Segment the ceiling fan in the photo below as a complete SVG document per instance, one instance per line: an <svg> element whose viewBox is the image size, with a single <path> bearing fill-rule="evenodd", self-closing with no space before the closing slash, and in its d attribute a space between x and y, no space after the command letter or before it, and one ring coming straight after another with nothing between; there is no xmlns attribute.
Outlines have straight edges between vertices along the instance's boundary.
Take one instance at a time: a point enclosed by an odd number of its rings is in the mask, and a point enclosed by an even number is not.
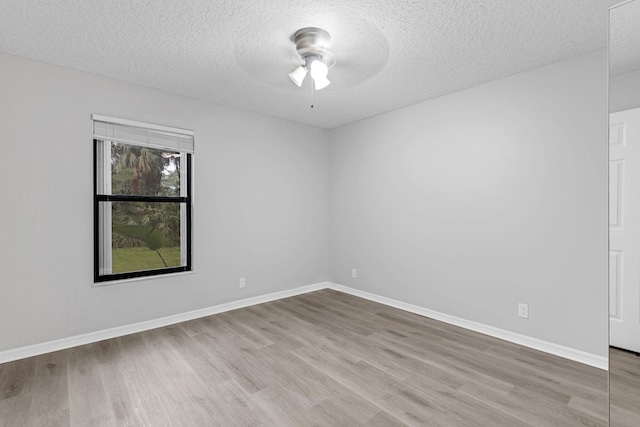
<svg viewBox="0 0 640 427"><path fill-rule="evenodd" d="M327 77L328 70L336 65L336 57L328 48L330 41L330 36L328 32L322 29L315 27L308 27L297 30L293 38L298 53L304 62L287 75L300 88L308 73L313 80L313 86L316 90L320 90L328 86L330 82Z"/></svg>

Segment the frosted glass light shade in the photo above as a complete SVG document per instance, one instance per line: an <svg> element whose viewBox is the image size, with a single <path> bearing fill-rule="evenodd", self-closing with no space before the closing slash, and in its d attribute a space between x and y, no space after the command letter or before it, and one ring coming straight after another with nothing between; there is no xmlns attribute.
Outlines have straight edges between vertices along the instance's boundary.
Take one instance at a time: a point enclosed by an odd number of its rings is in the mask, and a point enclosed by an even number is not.
<svg viewBox="0 0 640 427"><path fill-rule="evenodd" d="M310 69L311 75L314 79L322 77L326 77L328 73L328 68L325 64L318 60L314 60L310 65Z"/></svg>
<svg viewBox="0 0 640 427"><path fill-rule="evenodd" d="M288 74L289 78L300 88L306 76L308 71L306 67L302 65L301 65Z"/></svg>
<svg viewBox="0 0 640 427"><path fill-rule="evenodd" d="M326 87L330 84L330 81L325 77L320 77L318 78L314 78L314 82L315 90L320 90Z"/></svg>
<svg viewBox="0 0 640 427"><path fill-rule="evenodd" d="M314 81L315 89L319 90L324 88L330 84L330 81L327 79L328 69L327 65L322 62L318 60L314 60L310 66L310 73Z"/></svg>

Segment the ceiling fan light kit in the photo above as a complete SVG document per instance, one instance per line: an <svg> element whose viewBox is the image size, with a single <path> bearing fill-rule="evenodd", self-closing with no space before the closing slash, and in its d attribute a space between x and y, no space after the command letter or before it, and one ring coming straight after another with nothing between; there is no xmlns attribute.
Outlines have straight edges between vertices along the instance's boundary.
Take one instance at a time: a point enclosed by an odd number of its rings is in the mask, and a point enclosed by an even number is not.
<svg viewBox="0 0 640 427"><path fill-rule="evenodd" d="M289 74L289 78L299 87L301 87L306 75L310 74L313 80L315 90L320 90L328 86L330 82L327 77L328 70L336 65L336 57L328 48L330 40L330 36L328 32L322 29L314 27L307 27L296 31L293 38L295 43L297 52L304 61L304 64L297 67Z"/></svg>

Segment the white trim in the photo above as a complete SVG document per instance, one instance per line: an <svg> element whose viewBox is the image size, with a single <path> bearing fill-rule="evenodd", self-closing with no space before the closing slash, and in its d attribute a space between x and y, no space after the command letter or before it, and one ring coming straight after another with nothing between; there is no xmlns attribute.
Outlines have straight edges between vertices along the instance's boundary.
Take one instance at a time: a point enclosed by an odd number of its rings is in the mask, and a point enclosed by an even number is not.
<svg viewBox="0 0 640 427"><path fill-rule="evenodd" d="M119 118L116 118L104 115L92 114L92 120L97 121L123 125L148 129L164 132L168 132L191 136L195 136L195 132L191 130L161 125L142 122Z"/></svg>
<svg viewBox="0 0 640 427"><path fill-rule="evenodd" d="M608 370L608 359L604 357L497 328L453 316L349 287L329 282L322 282L287 290L248 298L188 312L156 319L75 336L0 352L0 363L4 363L87 344L170 325L254 305L328 288L363 298L480 333L551 354L601 369Z"/></svg>
<svg viewBox="0 0 640 427"><path fill-rule="evenodd" d="M284 291L276 292L221 304L214 306L169 316L161 318L84 334L60 339L39 344L36 344L0 352L0 364L87 344L153 329L237 309L327 288L330 283L324 282Z"/></svg>
<svg viewBox="0 0 640 427"><path fill-rule="evenodd" d="M197 272L193 269L188 271L183 271L154 275L135 277L123 279L103 281L99 282L95 282L90 285L93 287L100 287L112 285L122 284L140 281L151 280L157 280L165 278L171 278L176 276L187 275L195 274Z"/></svg>
<svg viewBox="0 0 640 427"><path fill-rule="evenodd" d="M475 322L449 315L425 308L367 292L330 282L329 288L373 301L396 308L480 333L541 351L604 370L608 370L608 358L557 344Z"/></svg>

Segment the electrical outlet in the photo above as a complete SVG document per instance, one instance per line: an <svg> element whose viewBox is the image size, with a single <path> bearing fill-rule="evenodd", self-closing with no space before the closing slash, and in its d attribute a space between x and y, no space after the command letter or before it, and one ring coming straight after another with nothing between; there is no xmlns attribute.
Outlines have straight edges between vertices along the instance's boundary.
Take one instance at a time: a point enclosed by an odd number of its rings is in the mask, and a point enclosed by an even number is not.
<svg viewBox="0 0 640 427"><path fill-rule="evenodd" d="M242 276L239 280L239 288L245 288L246 284L246 279L243 277Z"/></svg>
<svg viewBox="0 0 640 427"><path fill-rule="evenodd" d="M528 319L529 318L528 309L528 304L519 303L518 306L518 316L522 318Z"/></svg>
<svg viewBox="0 0 640 427"><path fill-rule="evenodd" d="M357 271L356 269L352 269L352 270L351 274L352 278L357 278Z"/></svg>

